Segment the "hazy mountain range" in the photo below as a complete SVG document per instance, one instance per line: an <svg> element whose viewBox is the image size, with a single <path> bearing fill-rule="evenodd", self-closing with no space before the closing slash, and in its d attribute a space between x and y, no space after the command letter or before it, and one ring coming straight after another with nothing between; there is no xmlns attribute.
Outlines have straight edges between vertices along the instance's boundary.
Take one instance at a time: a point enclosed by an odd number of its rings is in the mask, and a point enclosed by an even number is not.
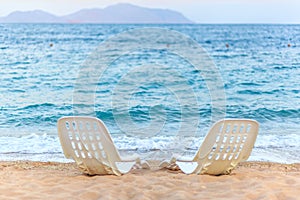
<svg viewBox="0 0 300 200"><path fill-rule="evenodd" d="M160 9L148 8L137 6L130 4L122 3L110 6L103 9L98 8L90 9L83 9L77 12L68 15L62 16L57 16L46 12L41 10L27 11L15 11L4 17L0 17L0 22L3 23L194 23L188 19L179 12L167 9Z"/></svg>

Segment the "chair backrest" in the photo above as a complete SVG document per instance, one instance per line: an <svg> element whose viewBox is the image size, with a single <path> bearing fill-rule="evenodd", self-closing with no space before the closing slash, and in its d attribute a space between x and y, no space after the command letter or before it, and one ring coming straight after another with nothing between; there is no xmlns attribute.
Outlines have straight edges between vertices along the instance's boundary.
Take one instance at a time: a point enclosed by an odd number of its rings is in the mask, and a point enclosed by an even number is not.
<svg viewBox="0 0 300 200"><path fill-rule="evenodd" d="M115 146L109 134L107 129L102 121L94 117L71 116L60 118L57 123L58 133L65 157L74 159L81 169L85 172L89 174L117 174L109 171L117 170L115 164L117 162L121 161L118 151Z"/></svg>
<svg viewBox="0 0 300 200"><path fill-rule="evenodd" d="M215 174L229 174L234 167L241 161L247 160L250 155L252 150L258 133L259 125L255 120L243 119L225 119L221 120L214 124L205 138L197 154L194 159L194 161L200 162L202 166L200 173Z"/></svg>

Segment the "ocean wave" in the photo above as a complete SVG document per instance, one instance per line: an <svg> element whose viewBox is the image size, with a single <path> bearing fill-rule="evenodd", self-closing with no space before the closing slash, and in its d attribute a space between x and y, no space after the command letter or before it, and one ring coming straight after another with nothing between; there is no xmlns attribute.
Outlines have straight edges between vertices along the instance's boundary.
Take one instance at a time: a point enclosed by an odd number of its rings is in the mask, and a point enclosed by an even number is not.
<svg viewBox="0 0 300 200"><path fill-rule="evenodd" d="M24 107L17 109L20 110L26 110L30 109L45 108L51 108L51 107L53 108L57 106L57 105L50 103L43 103L41 104L36 104L28 105Z"/></svg>
<svg viewBox="0 0 300 200"><path fill-rule="evenodd" d="M300 109L281 109L273 108L275 109L265 108L257 108L242 106L227 106L227 110L226 111L227 115L231 116L232 117L236 117L251 118L263 121L271 121L275 120L275 121L279 120L279 121L283 118L296 118L296 119L300 117Z"/></svg>
<svg viewBox="0 0 300 200"><path fill-rule="evenodd" d="M203 137L186 137L184 138L176 136L155 136L148 138L140 138L121 134L123 135L112 135L112 138L116 146L124 157L135 154L139 156L143 159L157 159L157 155L161 159L169 159L173 156L189 157L192 158L199 148L203 140ZM19 137L12 136L8 137L0 136L0 160L9 160L13 159L24 160L52 161L71 162L64 157L58 136L51 134L39 134L32 133ZM268 135L259 134L250 157L249 160L255 160L291 163L300 162L300 152L298 145L300 142L300 136L296 134Z"/></svg>
<svg viewBox="0 0 300 200"><path fill-rule="evenodd" d="M108 122L114 122L114 118L121 118L129 115L136 123L148 121L157 116L163 116L171 122L178 122L185 118L194 117L204 119L210 119L212 112L211 107L208 105L198 108L194 106L186 107L170 107L170 105L148 106L141 106L141 105L125 108L103 109L104 107L100 105L73 104L63 104L44 103L40 104L35 104L29 105L19 108L11 108L1 107L2 114L7 118L0 123L9 125L18 126L32 125L40 123L54 124L57 120L59 118L65 115L87 115L96 116L101 119ZM277 107L271 108L254 106L236 105L227 105L226 110L226 117L243 118L250 118L255 119L261 122L276 121L281 123L283 119L299 119L300 113L300 108L291 109L291 108L281 109ZM82 113L80 112L88 109L89 113ZM229 100L233 102L233 99Z"/></svg>

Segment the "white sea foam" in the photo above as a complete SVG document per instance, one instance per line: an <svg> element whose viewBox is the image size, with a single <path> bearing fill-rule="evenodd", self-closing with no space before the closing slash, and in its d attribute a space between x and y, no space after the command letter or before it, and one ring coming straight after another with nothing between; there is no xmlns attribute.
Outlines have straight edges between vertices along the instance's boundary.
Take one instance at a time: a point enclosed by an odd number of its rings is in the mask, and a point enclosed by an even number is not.
<svg viewBox="0 0 300 200"><path fill-rule="evenodd" d="M185 138L158 136L143 139L121 135L113 135L113 139L122 156L126 157L139 156L145 159L167 159L173 156L178 156L190 158L195 154L202 142L203 138ZM47 161L68 162L73 161L64 157L60 143L57 136L45 134L41 135L35 134L32 134L20 137L0 137L0 160L4 161L17 160ZM255 145L249 160L254 161L268 161L286 163L291 163L300 162L300 150L299 146L300 142L300 135L296 134L292 134L288 135L258 135Z"/></svg>

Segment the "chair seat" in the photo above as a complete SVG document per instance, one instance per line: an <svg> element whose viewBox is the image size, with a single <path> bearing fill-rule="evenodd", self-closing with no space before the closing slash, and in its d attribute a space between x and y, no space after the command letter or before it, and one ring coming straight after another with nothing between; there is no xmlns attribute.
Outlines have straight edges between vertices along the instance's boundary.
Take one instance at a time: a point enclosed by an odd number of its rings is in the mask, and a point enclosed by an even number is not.
<svg viewBox="0 0 300 200"><path fill-rule="evenodd" d="M83 172L90 175L101 174L110 174L121 175L129 172L133 167L136 163L136 160L127 161L123 161L120 157L119 153L112 140L107 128L104 124L100 119L94 117L76 116L72 116L68 117L63 117L59 119L57 125L58 129L58 133L63 151L66 157L74 159L77 164L82 171Z"/></svg>
<svg viewBox="0 0 300 200"><path fill-rule="evenodd" d="M192 173L199 174L213 174L211 175L229 174L236 166L239 162L247 160L250 155L252 150L258 133L259 125L255 120L245 119L224 119L215 123L210 130L206 136L198 151L193 159L189 161L185 161L177 160L176 163L183 172L188 174Z"/></svg>

